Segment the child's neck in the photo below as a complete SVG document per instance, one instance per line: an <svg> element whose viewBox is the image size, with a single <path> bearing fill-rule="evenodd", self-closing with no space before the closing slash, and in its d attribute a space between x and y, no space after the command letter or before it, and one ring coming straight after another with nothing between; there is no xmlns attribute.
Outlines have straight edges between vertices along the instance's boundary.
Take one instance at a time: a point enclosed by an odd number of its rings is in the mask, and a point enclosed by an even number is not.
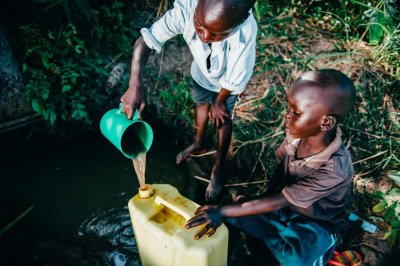
<svg viewBox="0 0 400 266"><path fill-rule="evenodd" d="M334 139L336 135L336 130L331 130L327 132L326 133L315 136L302 138L300 141L296 150L296 157L297 159L306 158L314 155L322 151L328 147L329 145Z"/></svg>

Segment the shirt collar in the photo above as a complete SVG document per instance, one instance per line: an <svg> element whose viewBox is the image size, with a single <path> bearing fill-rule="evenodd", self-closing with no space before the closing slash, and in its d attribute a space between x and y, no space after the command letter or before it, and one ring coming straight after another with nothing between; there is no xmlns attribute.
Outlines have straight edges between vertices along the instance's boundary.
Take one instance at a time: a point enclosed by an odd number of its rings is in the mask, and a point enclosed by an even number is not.
<svg viewBox="0 0 400 266"><path fill-rule="evenodd" d="M243 31L244 28L247 27L253 17L253 15L251 11L249 11L250 13L246 20L239 25L225 40L227 40L231 47L238 47L238 48L245 45L245 37Z"/></svg>
<svg viewBox="0 0 400 266"><path fill-rule="evenodd" d="M320 167L324 163L328 161L334 152L335 153L339 148L342 144L341 135L342 135L341 131L338 126L336 130L336 135L333 141L329 144L327 148L320 152L307 158L301 159L303 162L300 166L305 166L316 169ZM288 144L285 147L288 155L294 157L296 152L297 146L299 145L300 139L296 139L287 134L287 140Z"/></svg>

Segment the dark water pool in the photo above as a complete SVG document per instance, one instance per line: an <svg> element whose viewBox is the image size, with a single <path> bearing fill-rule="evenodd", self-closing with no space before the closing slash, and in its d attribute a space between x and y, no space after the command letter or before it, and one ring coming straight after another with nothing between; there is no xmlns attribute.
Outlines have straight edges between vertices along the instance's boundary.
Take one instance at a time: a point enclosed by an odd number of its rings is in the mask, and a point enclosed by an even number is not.
<svg viewBox="0 0 400 266"><path fill-rule="evenodd" d="M62 141L51 133L38 131L26 131L0 136L0 176L1 180L0 209L0 230L19 215L33 205L32 211L18 223L0 237L1 265L140 265L140 262L127 207L128 200L137 193L138 181L133 169L132 161L126 158L99 133L86 134L71 140ZM184 195L188 180L185 166L177 166L174 161L178 149L173 138L164 134L163 130L156 132L153 145L147 156L146 183L171 183Z"/></svg>

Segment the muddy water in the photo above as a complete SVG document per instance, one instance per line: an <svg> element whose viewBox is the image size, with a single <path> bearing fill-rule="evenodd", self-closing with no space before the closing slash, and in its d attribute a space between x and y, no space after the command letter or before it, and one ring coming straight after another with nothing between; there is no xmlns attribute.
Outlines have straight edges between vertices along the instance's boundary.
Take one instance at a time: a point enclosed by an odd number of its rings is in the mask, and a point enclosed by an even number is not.
<svg viewBox="0 0 400 266"><path fill-rule="evenodd" d="M144 151L143 153L139 153L137 157L132 159L133 167L135 171L136 175L138 179L139 184L141 188L145 188L146 181L145 177L146 165L146 159L147 155Z"/></svg>
<svg viewBox="0 0 400 266"><path fill-rule="evenodd" d="M127 207L128 200L138 192L139 184L133 169L131 160L127 159L100 134L85 135L73 140L63 141L48 132L33 131L29 140L27 136L31 131L14 133L6 136L0 134L0 176L1 180L0 193L0 229L32 205L35 206L28 215L0 238L0 254L2 265L140 265L140 262ZM185 166L175 166L175 156L178 151L173 139L156 131L153 146L147 154L146 183L171 183L184 195L188 180Z"/></svg>

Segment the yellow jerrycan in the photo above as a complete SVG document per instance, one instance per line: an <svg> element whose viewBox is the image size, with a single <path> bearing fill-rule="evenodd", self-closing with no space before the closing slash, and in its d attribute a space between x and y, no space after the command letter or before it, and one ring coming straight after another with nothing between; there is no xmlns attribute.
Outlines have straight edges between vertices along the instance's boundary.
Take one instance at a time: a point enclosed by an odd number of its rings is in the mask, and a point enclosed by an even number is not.
<svg viewBox="0 0 400 266"><path fill-rule="evenodd" d="M167 184L154 184L144 189L139 189L139 193L129 201L128 206L135 236L142 264L145 266L222 266L227 264L228 242L228 231L225 225L221 225L215 234L209 238L203 237L196 241L194 237L201 227L185 229L184 225L186 221L192 217L199 205L179 194L178 190L172 186Z"/></svg>

